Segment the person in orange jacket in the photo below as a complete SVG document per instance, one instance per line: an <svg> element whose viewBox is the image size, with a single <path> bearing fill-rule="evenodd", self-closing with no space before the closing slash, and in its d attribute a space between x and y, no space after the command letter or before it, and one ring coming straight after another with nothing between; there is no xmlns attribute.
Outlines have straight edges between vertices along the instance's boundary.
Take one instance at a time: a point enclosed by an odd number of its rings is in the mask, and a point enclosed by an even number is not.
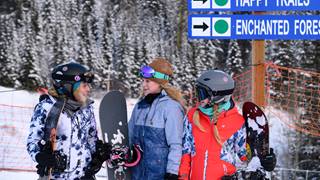
<svg viewBox="0 0 320 180"><path fill-rule="evenodd" d="M246 155L246 135L245 120L239 113L231 96L235 87L235 83L231 76L222 71L216 70L210 70L203 73L196 81L196 90L199 103L188 111L184 124L183 145L183 155L181 161L179 172L179 179L190 180L205 180L232 179L238 167L245 167L247 158ZM274 162L269 160L266 165L272 166ZM273 170L274 166L270 168Z"/></svg>

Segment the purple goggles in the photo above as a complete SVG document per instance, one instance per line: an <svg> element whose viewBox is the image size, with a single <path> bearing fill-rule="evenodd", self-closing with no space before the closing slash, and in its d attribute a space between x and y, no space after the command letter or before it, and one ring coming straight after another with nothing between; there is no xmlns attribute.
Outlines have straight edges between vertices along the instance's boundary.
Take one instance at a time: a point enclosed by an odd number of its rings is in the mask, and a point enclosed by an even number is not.
<svg viewBox="0 0 320 180"><path fill-rule="evenodd" d="M140 70L140 76L144 78L155 78L160 79L169 80L169 76L165 74L155 71L152 67L148 66L142 66Z"/></svg>

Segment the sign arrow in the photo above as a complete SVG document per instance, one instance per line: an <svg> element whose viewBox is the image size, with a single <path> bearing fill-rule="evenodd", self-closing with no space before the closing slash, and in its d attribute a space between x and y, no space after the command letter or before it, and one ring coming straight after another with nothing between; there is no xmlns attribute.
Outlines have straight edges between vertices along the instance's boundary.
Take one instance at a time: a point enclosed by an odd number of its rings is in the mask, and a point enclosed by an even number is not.
<svg viewBox="0 0 320 180"><path fill-rule="evenodd" d="M206 29L210 28L209 27L204 21L202 25L194 25L193 28L196 29L203 29L203 33Z"/></svg>
<svg viewBox="0 0 320 180"><path fill-rule="evenodd" d="M196 2L202 1L203 3L203 4L207 2L207 0L193 0Z"/></svg>

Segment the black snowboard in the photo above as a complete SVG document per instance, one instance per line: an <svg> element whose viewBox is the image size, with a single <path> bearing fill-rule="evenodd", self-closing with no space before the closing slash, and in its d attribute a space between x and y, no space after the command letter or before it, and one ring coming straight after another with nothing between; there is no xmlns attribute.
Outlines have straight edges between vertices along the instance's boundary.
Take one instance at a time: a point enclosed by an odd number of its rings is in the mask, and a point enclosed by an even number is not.
<svg viewBox="0 0 320 180"><path fill-rule="evenodd" d="M128 133L127 113L126 100L124 96L121 92L117 91L111 91L104 96L100 104L99 112L101 128L104 141L111 143L114 149L118 148L122 149L129 146ZM108 180L119 180L130 179L129 169L122 164L111 164L109 160L107 170L108 168Z"/></svg>
<svg viewBox="0 0 320 180"><path fill-rule="evenodd" d="M269 148L269 128L267 119L263 111L255 104L251 102L245 102L242 109L243 115L244 119L245 117L245 122L247 134L247 143L249 146L249 153L250 153L251 153L251 158L249 154L248 160L249 158L249 161L252 157L257 156L261 159L263 157L268 154Z"/></svg>

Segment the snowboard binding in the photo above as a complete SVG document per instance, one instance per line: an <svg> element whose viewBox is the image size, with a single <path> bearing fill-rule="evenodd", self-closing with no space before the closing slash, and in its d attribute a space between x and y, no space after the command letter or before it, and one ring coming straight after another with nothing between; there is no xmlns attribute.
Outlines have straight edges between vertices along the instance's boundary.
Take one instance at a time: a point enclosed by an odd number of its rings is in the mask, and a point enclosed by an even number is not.
<svg viewBox="0 0 320 180"><path fill-rule="evenodd" d="M109 168L115 168L120 166L131 167L132 167L138 164L141 158L141 153L142 151L139 145L134 145L132 149L130 149L126 146L115 145L112 149L111 152L110 159L107 164Z"/></svg>

